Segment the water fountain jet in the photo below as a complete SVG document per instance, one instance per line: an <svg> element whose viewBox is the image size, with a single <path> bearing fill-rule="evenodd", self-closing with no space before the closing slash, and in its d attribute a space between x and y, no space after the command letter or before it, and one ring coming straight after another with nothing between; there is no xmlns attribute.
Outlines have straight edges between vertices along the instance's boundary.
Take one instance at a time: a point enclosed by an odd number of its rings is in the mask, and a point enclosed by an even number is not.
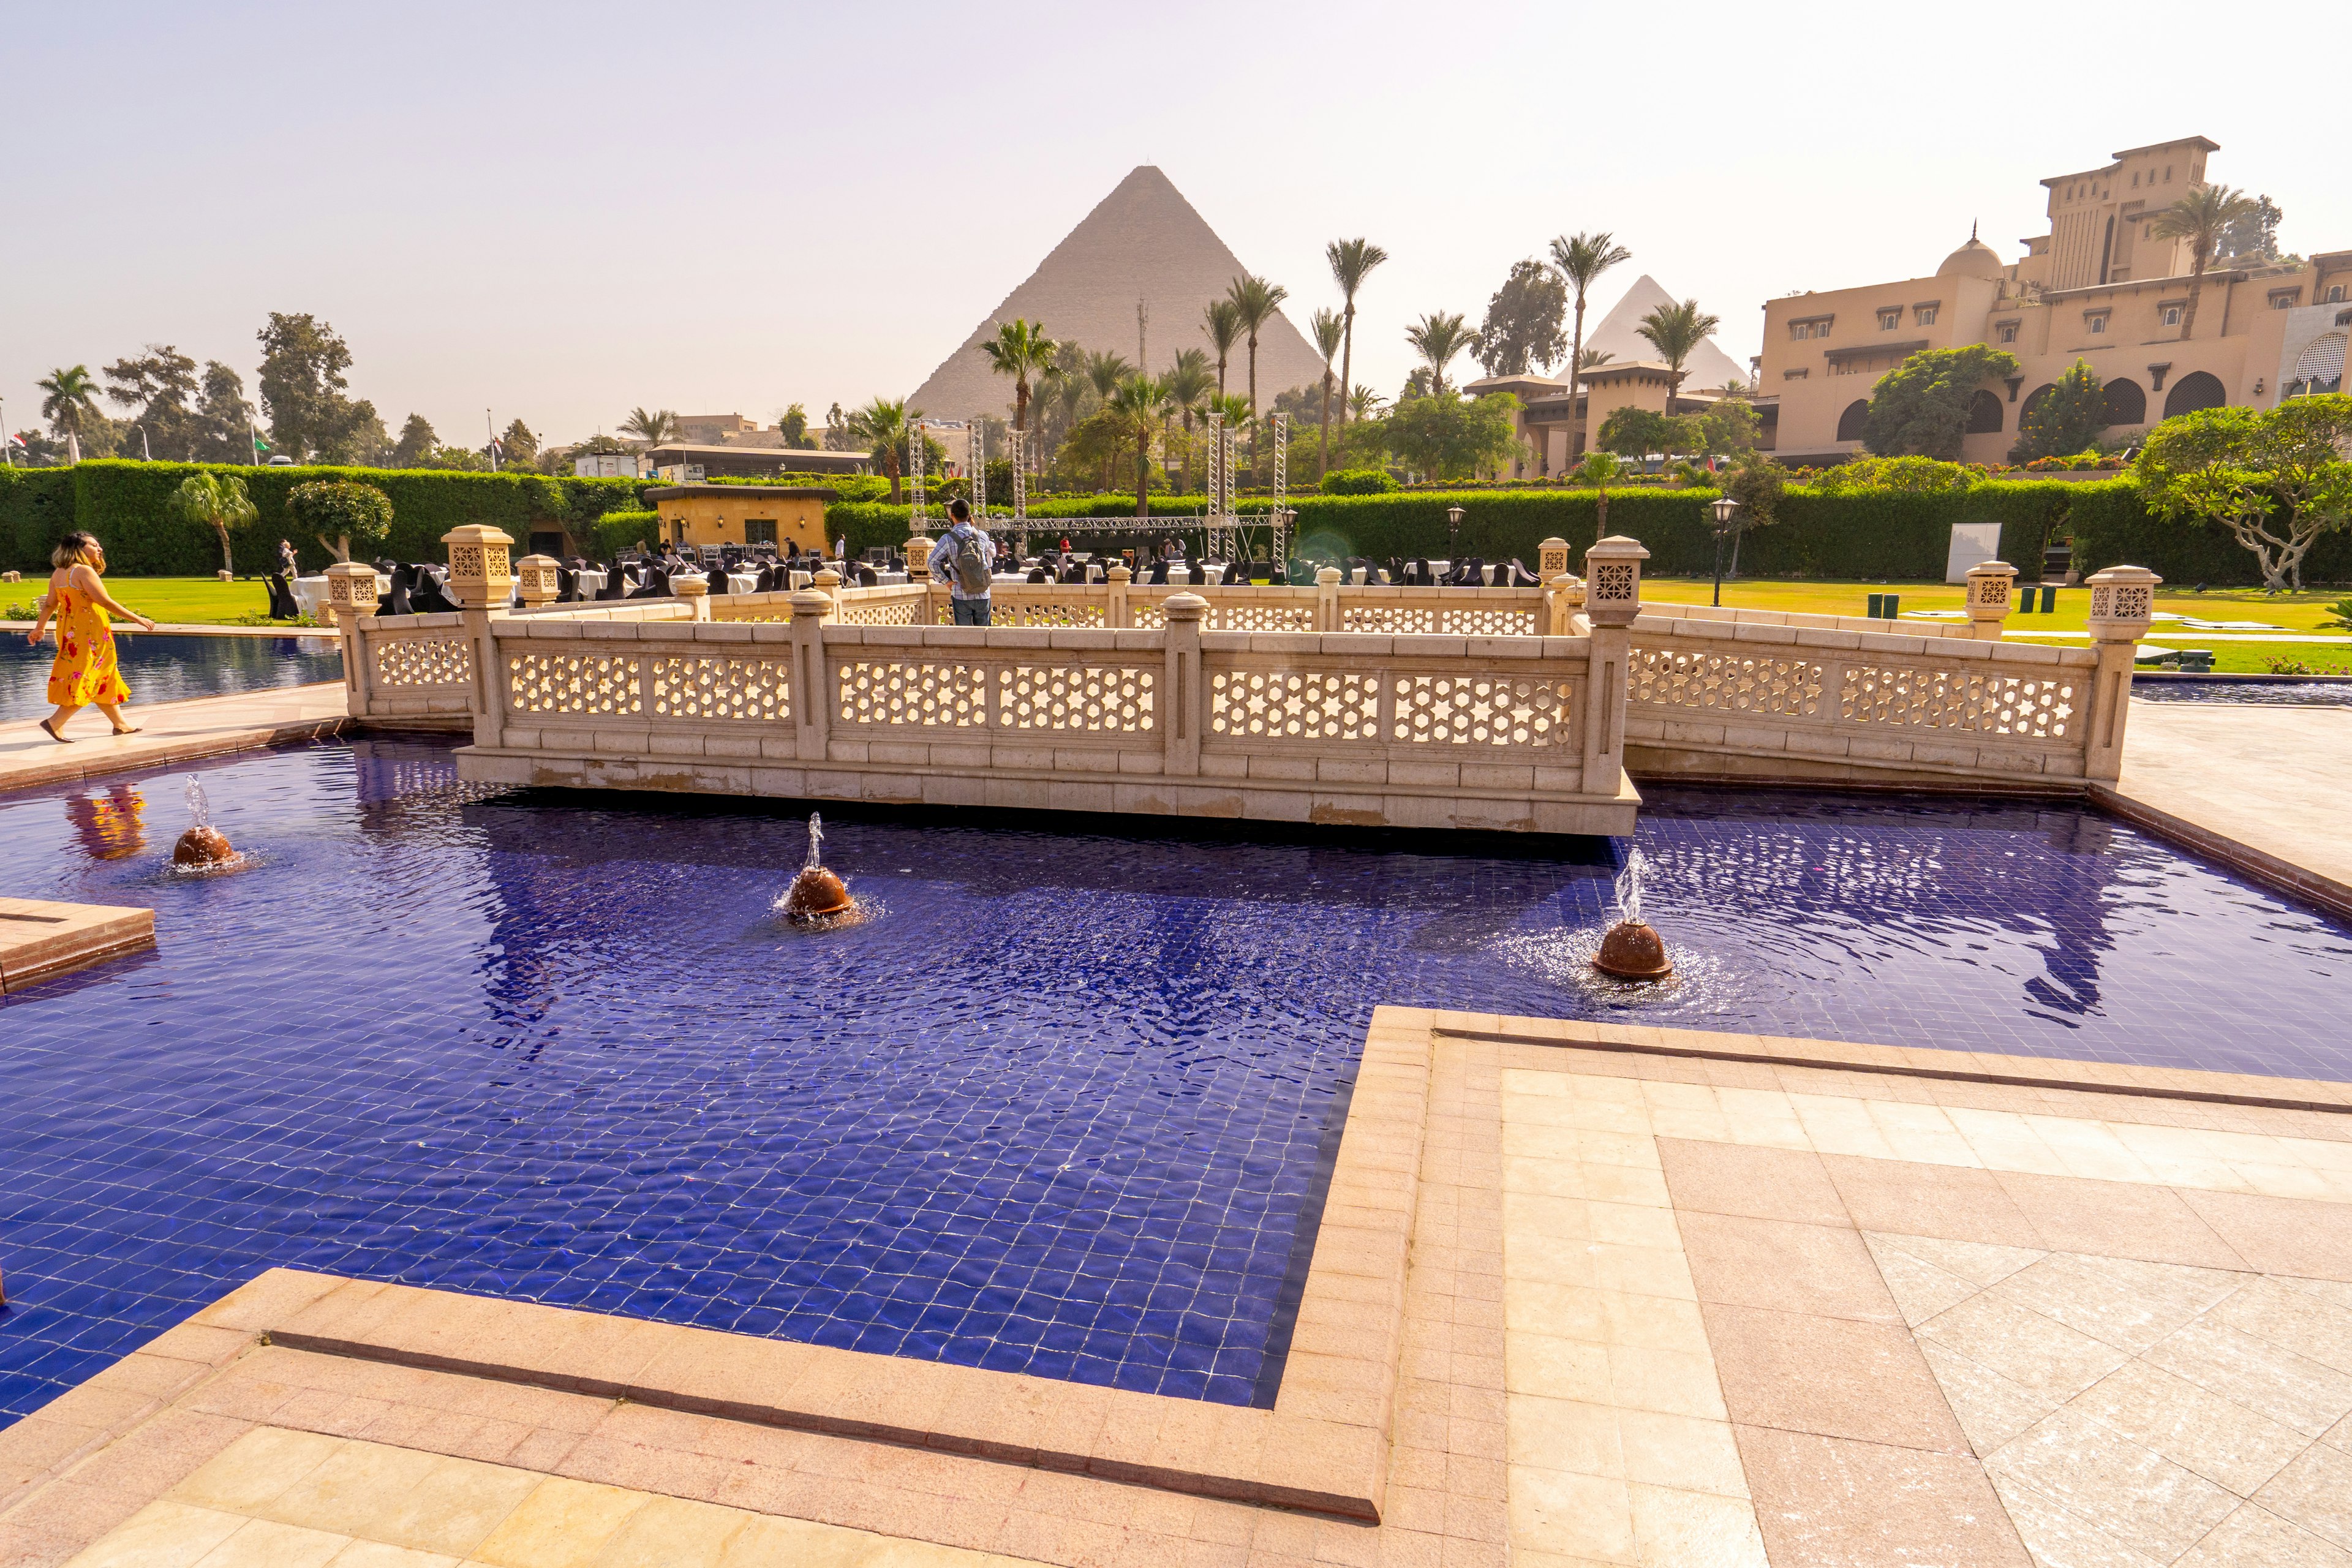
<svg viewBox="0 0 2352 1568"><path fill-rule="evenodd" d="M208 803L203 786L195 775L189 775L184 788L192 824L177 839L172 855L174 866L185 868L208 868L225 867L239 858L225 834L209 824Z"/></svg>
<svg viewBox="0 0 2352 1568"><path fill-rule="evenodd" d="M1615 885L1619 919L1606 932L1591 962L1593 967L1613 977L1634 980L1658 980L1672 974L1674 967L1659 932L1642 920L1641 882L1645 862L1638 847L1629 851L1627 862Z"/></svg>
<svg viewBox="0 0 2352 1568"><path fill-rule="evenodd" d="M820 816L813 813L809 820L809 848L806 861L782 900L781 907L787 919L801 924L836 923L861 912L839 876L820 865L822 833Z"/></svg>

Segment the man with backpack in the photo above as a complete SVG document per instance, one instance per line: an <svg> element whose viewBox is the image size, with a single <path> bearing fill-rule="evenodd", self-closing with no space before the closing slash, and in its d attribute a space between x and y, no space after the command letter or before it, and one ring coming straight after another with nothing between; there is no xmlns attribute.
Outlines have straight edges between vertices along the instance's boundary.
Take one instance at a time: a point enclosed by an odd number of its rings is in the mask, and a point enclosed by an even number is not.
<svg viewBox="0 0 2352 1568"><path fill-rule="evenodd" d="M933 548L927 565L933 581L945 581L950 587L954 626L989 626L991 622L991 591L995 549L984 531L972 524L968 502L959 498L948 503L951 527Z"/></svg>

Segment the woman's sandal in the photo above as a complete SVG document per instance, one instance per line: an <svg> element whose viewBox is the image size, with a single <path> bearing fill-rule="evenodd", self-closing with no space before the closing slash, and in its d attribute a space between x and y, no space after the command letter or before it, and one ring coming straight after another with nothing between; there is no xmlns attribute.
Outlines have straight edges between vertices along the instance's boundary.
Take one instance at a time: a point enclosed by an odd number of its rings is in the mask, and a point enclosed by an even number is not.
<svg viewBox="0 0 2352 1568"><path fill-rule="evenodd" d="M39 726L52 740L61 743L72 743L68 738L63 736L51 727L50 720L39 721Z"/></svg>
<svg viewBox="0 0 2352 1568"><path fill-rule="evenodd" d="M143 732L143 727L136 726L122 726L114 728L112 731L115 736L124 736Z"/></svg>

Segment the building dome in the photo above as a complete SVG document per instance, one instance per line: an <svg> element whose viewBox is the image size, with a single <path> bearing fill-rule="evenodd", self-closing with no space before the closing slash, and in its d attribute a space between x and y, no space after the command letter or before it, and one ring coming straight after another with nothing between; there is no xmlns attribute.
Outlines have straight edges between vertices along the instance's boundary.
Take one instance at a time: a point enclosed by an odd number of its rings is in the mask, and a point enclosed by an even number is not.
<svg viewBox="0 0 2352 1568"><path fill-rule="evenodd" d="M1973 277L1991 280L2000 279L2007 269L1995 252L1978 238L1972 228L1971 236L1964 245L1948 256L1937 269L1937 276Z"/></svg>

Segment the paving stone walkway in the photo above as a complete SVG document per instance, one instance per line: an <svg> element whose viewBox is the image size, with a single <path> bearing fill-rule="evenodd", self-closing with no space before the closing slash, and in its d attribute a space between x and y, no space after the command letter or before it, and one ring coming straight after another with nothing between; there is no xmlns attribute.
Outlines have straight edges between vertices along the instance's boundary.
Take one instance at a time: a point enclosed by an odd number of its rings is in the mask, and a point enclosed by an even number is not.
<svg viewBox="0 0 2352 1568"><path fill-rule="evenodd" d="M340 681L171 703L127 705L121 711L143 730L137 735L114 736L95 709L76 714L64 730L71 744L58 744L33 721L0 724L0 791L46 784L247 749L336 731L347 718L347 698Z"/></svg>

